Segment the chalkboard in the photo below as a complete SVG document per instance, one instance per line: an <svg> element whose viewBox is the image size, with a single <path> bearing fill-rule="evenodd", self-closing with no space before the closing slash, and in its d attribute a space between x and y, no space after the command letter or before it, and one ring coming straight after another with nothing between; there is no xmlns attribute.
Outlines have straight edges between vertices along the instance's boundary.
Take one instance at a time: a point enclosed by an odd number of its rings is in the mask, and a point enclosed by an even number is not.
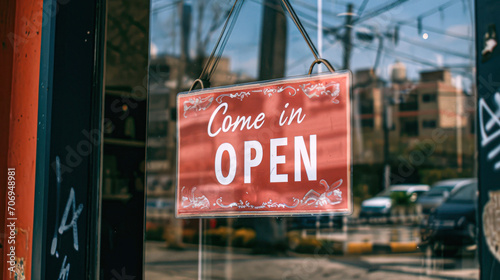
<svg viewBox="0 0 500 280"><path fill-rule="evenodd" d="M477 0L476 5L476 37L477 65L477 81L478 97L477 106L478 164L479 195L478 210L478 237L480 255L481 279L497 279L500 274L500 245L496 237L499 227L497 213L500 208L499 190L500 170L500 119L500 71L498 71L500 63L500 46L498 46L499 38L497 33L500 29L500 19L498 15L500 11L500 2L492 0Z"/></svg>
<svg viewBox="0 0 500 280"><path fill-rule="evenodd" d="M98 7L105 7L100 0L90 1L44 1L44 27L42 32L41 79L39 126L37 154L37 174L36 183L34 236L33 253L33 272L32 279L95 279L97 260L98 196L101 140L100 135L102 96L101 86L102 44L103 10Z"/></svg>

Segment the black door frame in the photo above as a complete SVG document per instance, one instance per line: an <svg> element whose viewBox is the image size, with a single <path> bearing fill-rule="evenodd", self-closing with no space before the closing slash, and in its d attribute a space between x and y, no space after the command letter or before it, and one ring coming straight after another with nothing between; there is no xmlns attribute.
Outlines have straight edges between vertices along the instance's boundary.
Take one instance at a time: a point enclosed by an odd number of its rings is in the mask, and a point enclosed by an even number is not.
<svg viewBox="0 0 500 280"><path fill-rule="evenodd" d="M51 279L69 279L99 279L100 188L102 139L101 134L103 91L103 71L105 18L106 6L104 0L85 1L51 0L44 0L42 31L38 119L35 195L32 258L32 280ZM64 219L65 211L69 215Z"/></svg>

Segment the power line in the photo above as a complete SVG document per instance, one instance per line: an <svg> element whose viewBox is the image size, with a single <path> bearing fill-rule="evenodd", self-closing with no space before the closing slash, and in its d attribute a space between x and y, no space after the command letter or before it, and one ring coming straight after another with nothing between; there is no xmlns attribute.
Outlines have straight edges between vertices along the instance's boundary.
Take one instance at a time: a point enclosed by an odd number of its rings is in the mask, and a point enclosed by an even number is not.
<svg viewBox="0 0 500 280"><path fill-rule="evenodd" d="M434 45L427 43L423 43L416 40L411 39L404 37L403 37L399 39L413 45L419 46L425 48L425 49L429 49L437 51L441 53L448 54L459 57L467 59L470 59L471 55L465 53L461 53L453 50L447 49Z"/></svg>
<svg viewBox="0 0 500 280"><path fill-rule="evenodd" d="M293 1L298 3L295 3L301 5L309 10L315 12L317 11L317 7L313 5L310 4L310 3L299 0L297 0ZM324 9L323 7L323 13L325 16L329 16L333 18L334 18L338 17L338 13L333 12L335 11ZM342 5L347 5L350 3L346 2L335 0L335 4Z"/></svg>
<svg viewBox="0 0 500 280"><path fill-rule="evenodd" d="M416 20L419 22L416 28L419 29L425 29L432 32L448 36L470 41L474 40L471 37L458 34L441 30L433 27L428 26L424 26L421 24L421 20L426 17L438 12L443 12L447 8L459 2L455 0L450 0L450 1L426 11L417 16L412 19L408 20L402 20L396 21L395 25L403 25L410 26L415 28L415 26L411 23Z"/></svg>
<svg viewBox="0 0 500 280"><path fill-rule="evenodd" d="M357 24L361 22L369 19L385 12L402 4L408 0L398 0L391 3L381 7L376 8L369 12L364 16L353 21L353 25ZM431 9L419 15L412 20L402 20L396 21L396 24L410 26L414 28L419 29L419 27L409 23L413 21L422 18L449 7L458 1L451 0L437 7ZM452 32L448 32L429 26L420 25L422 29L424 29L436 33L465 40L473 41L473 38ZM345 26L339 26L335 28L331 28L331 30L338 30L341 28L345 28Z"/></svg>
<svg viewBox="0 0 500 280"><path fill-rule="evenodd" d="M159 13L169 9L183 1L179 0L172 3L168 3L163 5L158 5L154 7L151 8L151 12L155 13Z"/></svg>
<svg viewBox="0 0 500 280"><path fill-rule="evenodd" d="M421 58L413 56L413 55L398 51L392 50L389 52L383 50L384 54L392 57L398 59L400 59L416 63L427 66L430 66L434 68L447 68L453 72L462 74L464 76L470 76L472 72L468 72L454 69L472 68L474 66L468 65L445 65L441 66L433 62L434 61L425 60ZM372 47L359 45L354 47L362 48L374 51L377 51L377 49Z"/></svg>
<svg viewBox="0 0 500 280"><path fill-rule="evenodd" d="M429 66L436 68L442 68L432 61L422 59L400 51L391 50L390 52L384 51L384 54L396 58L402 59L419 64ZM408 0L398 0L382 7L376 8L369 12L365 16L354 21L356 23L367 20L406 2ZM431 45L425 45L416 41L405 39L403 40L415 45L419 45L428 49L433 49L443 53L447 53L453 55L464 58L470 58L465 54ZM457 34L440 30L436 28L426 26L422 27L432 32L438 33L449 36L467 40L471 40L471 38ZM312 16L300 10L299 11L305 25L314 28L318 28L315 21L316 19ZM470 65L463 64L461 65L448 65L443 67L453 69L471 68ZM350 45L354 47L377 51L377 48L352 44ZM439 11L439 7L423 12L420 16L427 16L431 14L431 12ZM266 3L264 4L280 12L284 12L278 5L271 5ZM416 27L408 23L412 21L398 21L399 24ZM450 1L440 6L441 8L450 6L452 1ZM322 27L326 31L336 30L335 28L327 27ZM455 72L460 72L467 76L468 72L454 71ZM252 1L262 5L262 2L255 0ZM306 5L305 7L309 6L311 9L312 5ZM333 45L326 49L330 49ZM302 59L297 60L301 61Z"/></svg>
<svg viewBox="0 0 500 280"><path fill-rule="evenodd" d="M310 54L307 55L302 57L291 62L290 61L291 66L287 66L287 69L293 69L302 64L299 63L302 63L308 59L310 60L311 59ZM323 49L323 53L324 53L333 48L333 47L340 42L336 41L335 43L331 44L327 47ZM339 65L341 64L337 63L331 59L328 59L328 60L336 69L335 65ZM308 67L309 67L309 65L305 66Z"/></svg>
<svg viewBox="0 0 500 280"><path fill-rule="evenodd" d="M441 12L445 9L449 7L458 2L459 1L453 0L451 0L441 5L434 8L430 9L427 11L422 13L413 19L409 20L405 20L397 21L397 24L408 23L412 22L416 20L421 19L425 17L429 16L437 12Z"/></svg>
<svg viewBox="0 0 500 280"><path fill-rule="evenodd" d="M387 11L400 5L408 0L398 0L393 2L382 7L376 8L363 17L353 21L353 25L369 19L376 16L386 11L382 10L385 9ZM441 30L440 29L428 26L422 26L422 28L431 32L465 40L473 41L473 38L452 32L449 32ZM303 11L299 10L301 16L315 23L314 24L307 22L307 25L316 28L318 27L315 25L316 19L315 17L304 13ZM323 29L327 33L335 33L341 29L341 28L345 28L345 25L334 27L328 27L324 26ZM414 20L408 21L404 21L400 20L396 22L401 25L409 26L415 28L419 28L410 23ZM439 11L439 7L428 10L418 16L426 15L435 10ZM441 7L448 7L455 3L454 0L452 0L440 6ZM270 7L278 11L282 12L282 10L279 6L267 4ZM262 4L263 3L257 0L251 0L256 3ZM307 5L311 8L313 6Z"/></svg>
<svg viewBox="0 0 500 280"><path fill-rule="evenodd" d="M364 11L364 10L366 6L369 1L370 0L364 0L360 6L360 8L359 8L357 13L359 17L360 16L361 16Z"/></svg>
<svg viewBox="0 0 500 280"><path fill-rule="evenodd" d="M309 4L311 3L300 1L293 1L298 3L295 4L301 4L302 6L307 8L312 11L317 11L317 7L313 5Z"/></svg>
<svg viewBox="0 0 500 280"><path fill-rule="evenodd" d="M403 37L402 40L412 44L420 46L426 49L430 49L444 54L448 54L467 59L470 59L470 55L447 49L438 46L432 45L427 43L427 44L422 43L415 40L408 39ZM419 61L419 58L399 51L392 50L392 52L396 53L414 62L438 68L440 66L430 61ZM447 69L448 68L456 69L457 68L470 68L470 65L462 64L464 65L448 65ZM314 28L317 28L315 22L311 23L307 21L304 21L306 25L308 25ZM451 1L440 6L448 7ZM446 34L444 35L455 36L458 34ZM324 27L325 30L330 30L332 28ZM423 14L429 14L430 10ZM352 46L357 47L356 45L352 44ZM379 49L371 49L376 51ZM311 19L311 17L308 18Z"/></svg>
<svg viewBox="0 0 500 280"><path fill-rule="evenodd" d="M432 61L423 59L404 52L398 51L392 49L391 51L382 50L383 54L390 56L394 58L412 62L421 65L430 66L434 68L449 68L453 72L461 74L464 76L470 76L471 72L467 72L455 69L473 68L474 67L468 64L446 65L441 66L437 64ZM377 52L379 48L357 44L351 44L351 47L359 48Z"/></svg>
<svg viewBox="0 0 500 280"><path fill-rule="evenodd" d="M413 40L402 37L404 38L402 40L412 44L420 46L424 48L434 50L440 53L453 55L462 58L469 59L470 55L443 48L441 47L429 44L426 44ZM439 68L439 65L435 64L430 61L419 61L419 58L405 53L392 50L392 52L397 53L402 56L415 62L429 66ZM304 22L304 24L309 26L313 28L318 28L312 17L308 15L301 14L301 16L307 18ZM463 64L465 65L449 65L448 68L454 68L452 69L461 68L468 68L471 66ZM331 30L331 28L323 27L324 30ZM351 44L351 46L358 47L357 45ZM453 36L456 34L448 34L447 35ZM425 14L429 14L428 10ZM371 50L379 50L374 48ZM309 22L310 19L313 22Z"/></svg>
<svg viewBox="0 0 500 280"><path fill-rule="evenodd" d="M427 43L417 42L419 41L409 39L404 37L403 36L400 40L404 41L411 44L419 46L424 48L433 50L444 54L448 54L459 57L467 59L470 59L471 56L468 54L459 52L452 50L447 49L434 45ZM317 26L315 22L310 22L308 19L309 19L313 20L310 17L302 22L306 25L312 28L317 28ZM323 30L327 31L332 29L327 27L323 27Z"/></svg>
<svg viewBox="0 0 500 280"><path fill-rule="evenodd" d="M397 0L393 2L383 6L376 8L371 11L367 12L366 15L357 19L353 20L353 25L360 23L392 9L408 1L409 0Z"/></svg>
<svg viewBox="0 0 500 280"><path fill-rule="evenodd" d="M296 12L300 17L301 22L305 25L307 25L313 28L317 29L318 27L316 23L317 19L313 16L309 15L300 10L296 10ZM255 0L250 0L252 1L259 4L263 4L270 8L271 8L279 12L284 13L284 12L279 5L273 5L269 3L262 3L261 1ZM322 29L327 32L331 32L333 28L324 26Z"/></svg>
<svg viewBox="0 0 500 280"><path fill-rule="evenodd" d="M447 36L456 38L469 41L473 41L475 40L471 37L462 35L457 33L446 31L436 28L429 26L422 25L422 30L426 30L435 33L445 35ZM404 23L404 22L400 24L403 25L418 29L419 28L413 25L414 24Z"/></svg>

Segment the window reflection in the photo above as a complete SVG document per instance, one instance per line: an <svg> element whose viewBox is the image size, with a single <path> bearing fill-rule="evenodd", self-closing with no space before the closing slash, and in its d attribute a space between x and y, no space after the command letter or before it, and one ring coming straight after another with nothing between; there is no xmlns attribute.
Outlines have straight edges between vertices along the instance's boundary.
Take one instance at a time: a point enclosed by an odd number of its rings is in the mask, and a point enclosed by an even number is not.
<svg viewBox="0 0 500 280"><path fill-rule="evenodd" d="M473 74L474 63L473 1L368 1L298 0L290 1L322 55L338 70L348 65L353 73L353 125L352 129L354 213L347 217L324 216L318 217L219 219L183 220L174 218L174 196L176 180L176 93L187 90L199 75L210 54L233 0L154 0L151 9L147 175L146 244L145 270L147 279L192 279L201 274L203 279L309 279L355 278L370 279L401 277L406 279L479 278L476 250L474 203L466 214L461 207L448 207L460 188L475 186L465 179L474 177L475 117ZM313 58L293 22L283 14L279 0L253 0L245 2L211 82L212 87L306 74ZM439 236L455 236L464 242L446 244ZM403 191L391 192L392 187Z"/></svg>

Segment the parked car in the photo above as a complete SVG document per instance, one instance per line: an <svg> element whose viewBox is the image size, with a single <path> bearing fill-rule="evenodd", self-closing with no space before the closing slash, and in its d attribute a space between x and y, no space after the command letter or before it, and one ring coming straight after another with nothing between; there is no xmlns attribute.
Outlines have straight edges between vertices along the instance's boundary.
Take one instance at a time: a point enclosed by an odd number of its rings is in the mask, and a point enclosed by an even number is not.
<svg viewBox="0 0 500 280"><path fill-rule="evenodd" d="M465 179L452 179L440 181L432 185L431 190L419 197L416 203L421 207L422 213L426 215L430 213L431 210L437 207L448 197L452 190L471 183L476 180L471 178L467 178Z"/></svg>
<svg viewBox="0 0 500 280"><path fill-rule="evenodd" d="M443 256L450 256L454 255L462 248L469 249L474 249L476 242L476 224L477 192L477 182L473 182L463 185L453 190L443 203L432 211L427 219L422 223L420 231L421 239L421 248L431 249L433 254Z"/></svg>
<svg viewBox="0 0 500 280"><path fill-rule="evenodd" d="M293 217L289 220L288 225L288 230L299 229L307 229L328 228L333 228L337 229L342 228L343 222L342 216L324 215L319 216L301 217Z"/></svg>
<svg viewBox="0 0 500 280"><path fill-rule="evenodd" d="M430 185L420 184L406 184L404 185L395 185L391 186L387 189L378 194L374 197L366 200L362 202L361 206L361 210L359 216L360 218L381 217L387 217L387 218L391 216L391 210L393 202L391 196L398 193L403 193L408 196L411 202L415 202L421 194L425 193L430 189Z"/></svg>

